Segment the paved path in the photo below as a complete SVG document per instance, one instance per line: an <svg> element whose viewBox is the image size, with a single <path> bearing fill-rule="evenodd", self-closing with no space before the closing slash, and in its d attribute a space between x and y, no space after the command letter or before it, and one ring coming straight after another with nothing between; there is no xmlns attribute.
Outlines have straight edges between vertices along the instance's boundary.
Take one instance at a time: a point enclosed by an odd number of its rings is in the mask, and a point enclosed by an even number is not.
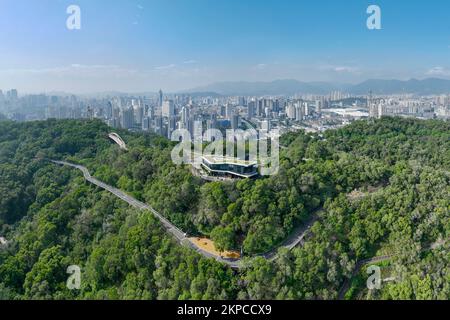
<svg viewBox="0 0 450 320"><path fill-rule="evenodd" d="M275 260L277 257L277 252L279 247L283 247L288 249L289 251L298 246L303 246L305 239L314 223L319 220L319 214L322 209L320 209L313 213L309 220L308 220L300 226L295 229L291 234L281 245L262 255L265 258L269 260Z"/></svg>
<svg viewBox="0 0 450 320"><path fill-rule="evenodd" d="M384 255L386 256L381 256L363 260L357 262L353 272L350 278L346 279L338 294L338 300L344 300L345 295L349 289L351 282L352 279L357 275L360 270L364 265L378 263L392 259L393 255Z"/></svg>
<svg viewBox="0 0 450 320"><path fill-rule="evenodd" d="M83 174L85 179L89 182L115 195L132 206L141 210L148 210L157 218L158 218L166 230L182 245L190 247L202 255L208 258L212 258L229 266L234 269L239 269L241 266L241 259L233 260L225 259L219 256L214 255L204 250L189 240L187 234L178 228L154 209L150 206L128 195L122 191L107 184L91 176L87 168L83 166L74 164L64 161L49 160L53 163L60 165L69 166L80 170ZM310 228L318 218L317 211L308 222L296 229L280 247L284 247L290 250L298 245L302 245L306 236L308 233ZM276 253L278 248L276 248L261 256L269 260L273 260L276 259Z"/></svg>
<svg viewBox="0 0 450 320"><path fill-rule="evenodd" d="M347 291L350 287L351 279L355 277L362 267L365 265L378 263L391 260L396 255L385 255L383 256L375 257L359 261L356 265L351 277L345 280L344 284L340 290L338 294L338 299L343 300ZM449 241L445 240L440 240L426 247L421 250L422 251L434 250L443 246Z"/></svg>

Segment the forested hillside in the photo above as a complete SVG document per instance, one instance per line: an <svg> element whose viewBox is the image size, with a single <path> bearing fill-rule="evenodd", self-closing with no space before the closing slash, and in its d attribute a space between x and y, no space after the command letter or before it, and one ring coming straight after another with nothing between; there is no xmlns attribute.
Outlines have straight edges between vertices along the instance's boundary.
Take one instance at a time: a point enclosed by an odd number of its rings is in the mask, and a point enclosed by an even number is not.
<svg viewBox="0 0 450 320"><path fill-rule="evenodd" d="M448 299L450 295L449 252L447 242L450 230L450 122L385 118L372 122L360 121L339 130L327 131L324 135L293 133L282 136L281 167L278 175L252 180L207 183L192 175L186 166L175 166L169 158L173 143L153 135L118 132L127 143L129 151L122 151L108 139L109 127L98 121L49 121L18 124L9 122L0 122L0 233L8 242L0 247L0 299L236 299L336 299L343 284L351 277L347 298L400 299ZM235 271L179 245L165 233L159 222L146 212L138 212L111 195L86 183L78 171L52 164L46 159L64 159L85 165L96 177L152 205L175 224L191 234L210 236L221 249L242 249L247 258L242 269ZM314 214L320 215L305 244L290 251L282 250L275 261L252 257L277 247L295 229ZM393 256L382 264L384 275L395 280L384 283L381 290L369 291L365 288L365 270L352 277L357 261L383 255ZM82 269L82 289L70 291L65 287L68 265L79 265Z"/></svg>

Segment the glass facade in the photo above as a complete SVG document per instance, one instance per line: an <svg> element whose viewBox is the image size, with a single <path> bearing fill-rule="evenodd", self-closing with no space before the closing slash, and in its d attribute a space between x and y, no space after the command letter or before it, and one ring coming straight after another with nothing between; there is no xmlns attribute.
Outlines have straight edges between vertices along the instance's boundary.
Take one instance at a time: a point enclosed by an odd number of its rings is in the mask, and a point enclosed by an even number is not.
<svg viewBox="0 0 450 320"><path fill-rule="evenodd" d="M231 174L231 175L236 174L236 175L250 177L255 175L258 173L257 169L257 165L248 165L248 166L231 163L211 163L203 159L202 161L204 166L210 171L218 173Z"/></svg>

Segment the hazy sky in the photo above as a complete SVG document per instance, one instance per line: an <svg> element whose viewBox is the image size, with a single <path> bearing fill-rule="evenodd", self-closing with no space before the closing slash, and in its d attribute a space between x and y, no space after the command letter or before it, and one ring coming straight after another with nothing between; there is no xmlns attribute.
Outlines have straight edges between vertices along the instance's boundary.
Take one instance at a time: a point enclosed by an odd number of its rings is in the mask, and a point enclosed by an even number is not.
<svg viewBox="0 0 450 320"><path fill-rule="evenodd" d="M0 89L18 88L22 92L62 91L80 93L116 90L131 92L164 90L169 91L186 89L219 81L268 81L278 79L296 79L306 81L357 82L371 78L396 78L401 79L435 77L450 79L450 0L400 0L374 1L354 0L290 0L71 0L0 0ZM380 5L382 15L382 30L367 30L367 7L371 4ZM81 30L66 29L67 7L76 3L81 9Z"/></svg>

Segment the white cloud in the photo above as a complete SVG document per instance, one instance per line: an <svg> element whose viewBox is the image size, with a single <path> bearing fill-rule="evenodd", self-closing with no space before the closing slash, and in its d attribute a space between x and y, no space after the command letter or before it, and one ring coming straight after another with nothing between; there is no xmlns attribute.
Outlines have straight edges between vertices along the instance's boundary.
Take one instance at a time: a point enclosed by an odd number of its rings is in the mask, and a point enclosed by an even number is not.
<svg viewBox="0 0 450 320"><path fill-rule="evenodd" d="M450 69L440 66L435 66L426 72L427 75L436 76L450 76Z"/></svg>
<svg viewBox="0 0 450 320"><path fill-rule="evenodd" d="M256 69L262 70L266 68L267 66L267 64L263 63L259 63L261 64L256 65Z"/></svg>
<svg viewBox="0 0 450 320"><path fill-rule="evenodd" d="M198 62L195 60L187 60L182 63L187 64L194 64Z"/></svg>
<svg viewBox="0 0 450 320"><path fill-rule="evenodd" d="M319 67L320 70L325 71L332 71L338 73L351 73L355 74L359 73L359 69L356 67L340 65L323 65Z"/></svg>
<svg viewBox="0 0 450 320"><path fill-rule="evenodd" d="M158 66L154 68L157 70L163 70L172 69L176 67L176 65L174 64L168 64L170 65Z"/></svg>

